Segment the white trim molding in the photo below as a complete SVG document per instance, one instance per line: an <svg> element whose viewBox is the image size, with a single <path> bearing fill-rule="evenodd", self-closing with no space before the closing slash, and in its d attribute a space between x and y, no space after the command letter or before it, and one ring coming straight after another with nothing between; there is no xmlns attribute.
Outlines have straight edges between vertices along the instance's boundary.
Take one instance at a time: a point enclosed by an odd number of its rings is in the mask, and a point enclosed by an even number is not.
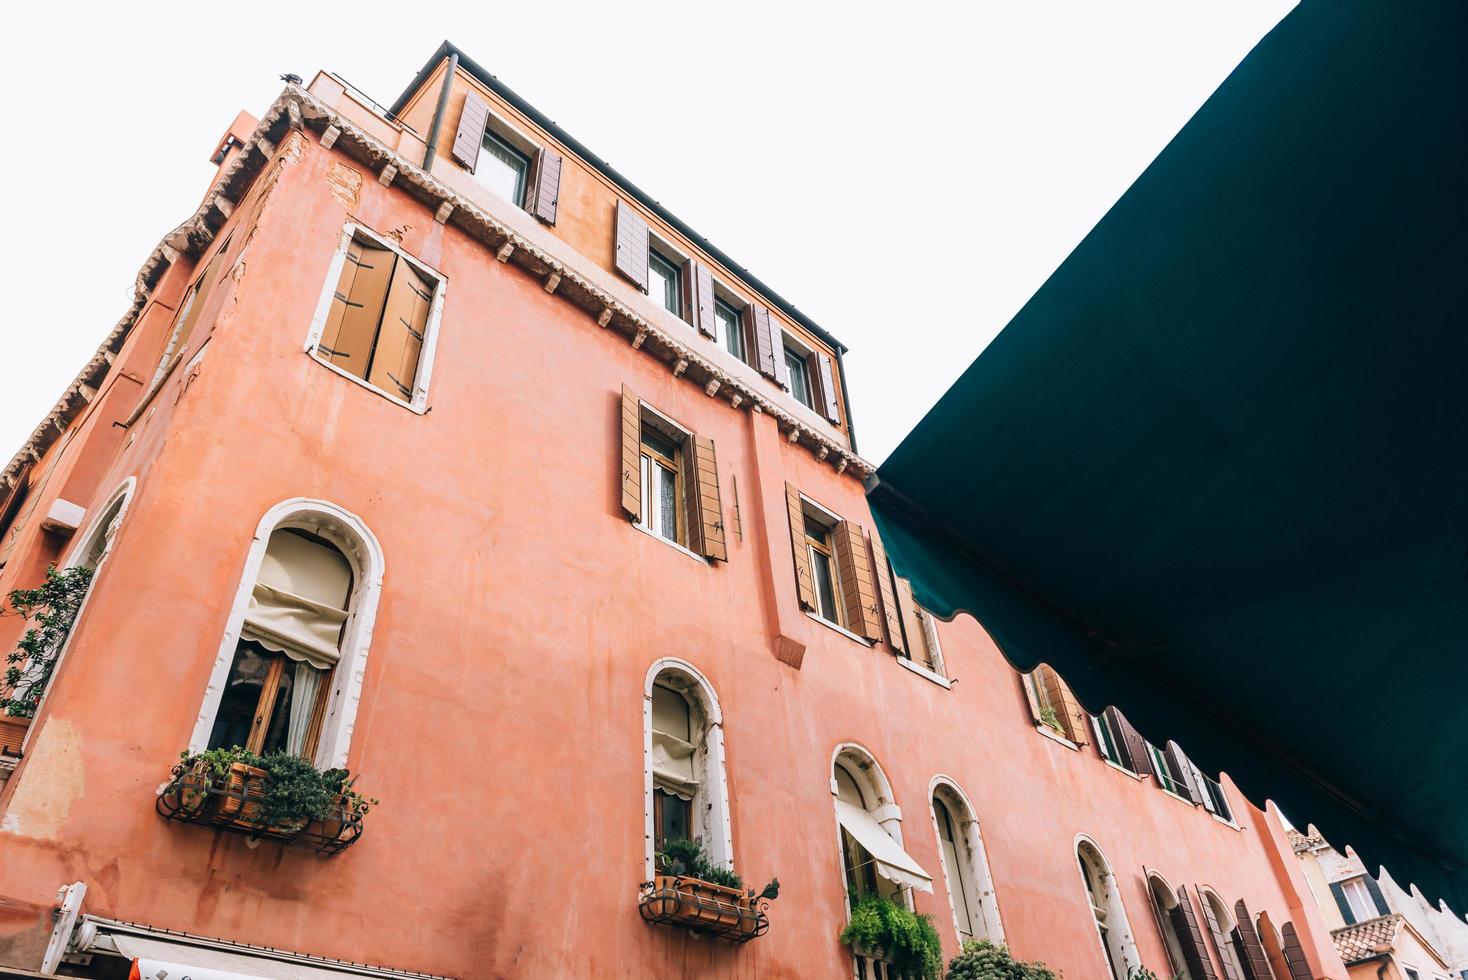
<svg viewBox="0 0 1468 980"><path fill-rule="evenodd" d="M966 794L951 777L939 773L930 781L928 792L930 803L929 809L948 896L956 930L960 927L958 909L951 903L952 887L936 812L930 802L937 799L943 802L958 826L954 829L960 833L966 853L958 856L961 861L966 857L968 876L964 882L969 907L978 909L979 923L969 923L975 938L985 939L999 946L1005 942L995 889L975 809Z"/></svg>

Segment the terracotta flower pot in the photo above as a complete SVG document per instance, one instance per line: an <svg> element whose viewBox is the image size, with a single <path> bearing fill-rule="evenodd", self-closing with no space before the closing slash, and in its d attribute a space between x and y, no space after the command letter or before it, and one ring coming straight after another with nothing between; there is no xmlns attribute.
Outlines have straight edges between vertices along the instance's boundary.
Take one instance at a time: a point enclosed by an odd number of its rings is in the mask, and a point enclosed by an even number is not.
<svg viewBox="0 0 1468 980"><path fill-rule="evenodd" d="M260 803L265 791L266 771L240 762L233 762L223 780L223 794L217 797L216 820L250 828L256 827L259 823Z"/></svg>

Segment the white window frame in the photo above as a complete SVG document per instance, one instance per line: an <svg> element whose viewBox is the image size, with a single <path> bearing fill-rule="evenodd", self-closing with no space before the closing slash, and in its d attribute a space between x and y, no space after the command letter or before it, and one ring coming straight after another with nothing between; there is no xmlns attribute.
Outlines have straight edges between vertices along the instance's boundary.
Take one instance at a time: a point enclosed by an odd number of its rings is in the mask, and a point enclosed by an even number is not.
<svg viewBox="0 0 1468 980"><path fill-rule="evenodd" d="M1364 874L1340 881L1341 892L1356 919L1357 923L1363 922L1380 917L1375 901L1365 881Z"/></svg>
<svg viewBox="0 0 1468 980"><path fill-rule="evenodd" d="M325 283L314 314L303 349L314 362L353 383L417 414L427 414L427 403L447 283L447 277L407 252L393 239L387 238L356 222L347 222L328 267ZM320 356L318 349L351 241L356 234L370 240L375 244L388 249L409 263L421 274L435 283L413 388L413 397L407 400L376 386Z"/></svg>
<svg viewBox="0 0 1468 980"><path fill-rule="evenodd" d="M781 344L778 354L782 372L788 373L788 367L785 363L785 350L790 349L800 355L804 366L803 374L805 378L807 391L810 397L810 402L802 401L794 395L793 383L786 383L785 390L797 403L815 412L823 411L815 404L817 388L816 382L812 375L811 360L817 353L816 349L796 335L787 330L780 328Z"/></svg>
<svg viewBox="0 0 1468 980"><path fill-rule="evenodd" d="M375 536L359 517L332 502L296 496L272 506L261 519L246 554L244 566L189 743L190 752L202 752L207 748L237 649L240 634L271 534L278 529L295 527L307 529L339 547L353 569L353 586L331 693L329 698L314 762L320 769L345 767L359 705L384 573L384 556Z"/></svg>
<svg viewBox="0 0 1468 980"><path fill-rule="evenodd" d="M1005 942L1002 923L987 855L974 809L967 796L952 778L941 774L930 780L928 798L940 800L947 808L966 853L957 855L966 865L960 874L970 911L977 910L968 925L973 938L1001 945ZM934 834L956 933L962 933L958 910L951 899L953 890L947 861L942 845L942 835L935 808L930 806Z"/></svg>
<svg viewBox="0 0 1468 980"><path fill-rule="evenodd" d="M1080 886L1083 899L1088 895L1084 873L1079 866L1083 859L1080 850L1083 844L1089 847L1096 856L1099 866L1092 869L1101 878L1097 885L1105 890L1107 906L1106 910L1108 933L1114 936L1122 961L1121 977L1125 977L1129 971L1142 967L1131 924L1111 863L1095 840L1082 833L1076 837L1071 851L1078 863L1077 874L1081 876ZM1094 910L1087 901L1096 937L1105 962L1111 962L1111 953Z"/></svg>
<svg viewBox="0 0 1468 980"><path fill-rule="evenodd" d="M695 452L693 432L669 416L643 401L639 400L639 432L638 437L640 478L640 501L650 504L653 498L649 490L647 480L650 463L642 448L642 428L650 423L654 429L673 430L662 434L671 441L678 441L683 453ZM639 517L631 526L662 543L705 565L711 564L708 558L692 550L683 543L665 537L655 529L650 512L653 508L639 506ZM685 526L690 534L694 515L684 513ZM686 511L686 493L679 499L675 499L675 507L683 507ZM688 478L686 474L678 474L680 480Z"/></svg>

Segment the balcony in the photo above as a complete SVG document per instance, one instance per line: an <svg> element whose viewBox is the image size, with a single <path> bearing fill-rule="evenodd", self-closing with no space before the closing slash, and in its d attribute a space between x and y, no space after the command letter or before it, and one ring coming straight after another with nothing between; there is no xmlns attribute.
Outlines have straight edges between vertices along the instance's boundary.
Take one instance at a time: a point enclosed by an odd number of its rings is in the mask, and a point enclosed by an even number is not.
<svg viewBox="0 0 1468 980"><path fill-rule="evenodd" d="M717 885L691 877L660 875L640 885L639 913L646 922L681 926L728 941L742 944L765 934L769 929L768 901L734 888Z"/></svg>

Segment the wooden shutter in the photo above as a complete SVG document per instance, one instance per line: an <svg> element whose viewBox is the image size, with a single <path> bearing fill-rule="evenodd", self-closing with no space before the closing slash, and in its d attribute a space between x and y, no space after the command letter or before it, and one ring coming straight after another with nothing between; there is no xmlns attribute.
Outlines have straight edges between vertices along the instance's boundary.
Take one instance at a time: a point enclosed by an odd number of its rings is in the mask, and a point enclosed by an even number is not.
<svg viewBox="0 0 1468 980"><path fill-rule="evenodd" d="M1300 943L1293 923L1288 921L1283 924L1281 931L1284 957L1290 973L1289 980L1314 980L1313 975Z"/></svg>
<svg viewBox="0 0 1468 980"><path fill-rule="evenodd" d="M817 352L816 357L819 363L819 385L824 407L825 416L833 423L839 423L840 416L834 379L834 369L831 357L823 352Z"/></svg>
<svg viewBox="0 0 1468 980"><path fill-rule="evenodd" d="M465 98L452 148L452 157L471 172L475 170L489 116L489 107L483 99L473 92L468 92Z"/></svg>
<svg viewBox="0 0 1468 980"><path fill-rule="evenodd" d="M715 299L712 272L707 266L693 260L684 262L680 278L682 286L684 318L697 328L699 332L712 339L717 340L717 323L714 312Z"/></svg>
<svg viewBox="0 0 1468 980"><path fill-rule="evenodd" d="M563 159L560 153L542 147L535 155L531 185L526 196L527 210L542 223L553 226L556 222L559 191Z"/></svg>
<svg viewBox="0 0 1468 980"><path fill-rule="evenodd" d="M1234 930L1235 947L1240 956L1246 980L1274 980L1271 968L1251 916L1242 898L1236 903L1235 912L1237 924Z"/></svg>
<svg viewBox="0 0 1468 980"><path fill-rule="evenodd" d="M696 521L701 527L701 553L709 558L721 561L728 561L719 482L714 443L709 438L694 436L691 447L695 462L697 509L691 513L690 521Z"/></svg>
<svg viewBox="0 0 1468 980"><path fill-rule="evenodd" d="M417 272L409 262L398 259L386 296L382 316L367 378L368 382L389 393L411 402L415 391L418 366L435 284Z"/></svg>
<svg viewBox="0 0 1468 980"><path fill-rule="evenodd" d="M1168 912L1182 945L1184 957L1193 980L1217 980L1193 906L1184 886L1179 886L1177 890L1178 904Z"/></svg>
<svg viewBox="0 0 1468 980"><path fill-rule="evenodd" d="M873 564L876 574L879 598L881 603L882 619L888 644L899 654L904 654L908 651L903 640L900 610L897 605L897 596L894 578L886 552L875 531L871 531L869 535Z"/></svg>
<svg viewBox="0 0 1468 980"><path fill-rule="evenodd" d="M368 369L374 340L391 280L396 257L392 251L354 237L350 242L324 330L317 346L318 352L331 363L365 379Z"/></svg>
<svg viewBox="0 0 1468 980"><path fill-rule="evenodd" d="M1060 717L1061 722L1071 740L1080 745L1089 744L1088 730L1089 724L1088 715L1079 705L1070 689L1055 671L1047 665L1042 665L1039 669L1048 699Z"/></svg>
<svg viewBox="0 0 1468 980"><path fill-rule="evenodd" d="M648 289L648 266L649 228L645 220L627 203L618 199L615 217L615 269L645 293Z"/></svg>
<svg viewBox="0 0 1468 980"><path fill-rule="evenodd" d="M633 522L641 522L641 430L640 399L624 385L622 389L620 478L622 509Z"/></svg>
<svg viewBox="0 0 1468 980"><path fill-rule="evenodd" d="M1169 741L1163 751L1171 769L1181 783L1185 795L1196 804L1204 803L1204 794L1194 778L1190 761L1175 742Z"/></svg>
<svg viewBox="0 0 1468 980"><path fill-rule="evenodd" d="M196 325L206 303L218 278L219 268L224 251L223 245L211 258L199 278L189 292L185 305L172 338L168 355L175 358L183 352Z"/></svg>
<svg viewBox="0 0 1468 980"><path fill-rule="evenodd" d="M680 543L696 554L704 554L704 528L701 515L700 490L697 468L697 457L692 437L687 437L682 441L678 462L681 471L680 481L683 500L679 523L686 529L685 539Z"/></svg>
<svg viewBox="0 0 1468 980"><path fill-rule="evenodd" d="M1201 905L1224 976L1228 980L1243 980L1230 953L1230 947L1211 904L1202 893L1201 889L1197 889Z"/></svg>
<svg viewBox="0 0 1468 980"><path fill-rule="evenodd" d="M793 485L787 482L786 486L787 508L791 532L798 598L802 607L812 610L816 608L812 571L809 553L805 542L804 519L804 511L799 492Z"/></svg>
<svg viewBox="0 0 1468 980"><path fill-rule="evenodd" d="M1104 712L1114 738L1118 740L1118 751L1123 755L1121 763L1137 775L1143 775L1150 771L1149 759L1144 740L1121 713L1114 707L1107 707Z"/></svg>
<svg viewBox="0 0 1468 980"><path fill-rule="evenodd" d="M1184 933L1176 928L1168 911L1163 909L1152 886L1152 874L1148 868L1143 866L1143 880L1146 885L1148 896L1148 904L1151 909L1156 924L1163 941L1164 950L1169 966L1169 978L1188 977L1187 964L1177 962L1168 939L1169 931L1173 933L1180 948L1185 945Z"/></svg>
<svg viewBox="0 0 1468 980"><path fill-rule="evenodd" d="M853 632L870 640L879 640L882 635L881 615L863 528L855 522L843 520L836 527L833 537L833 550L838 568L848 628Z"/></svg>
<svg viewBox="0 0 1468 980"><path fill-rule="evenodd" d="M1365 886L1372 897L1378 914L1383 916L1390 913L1390 909L1387 904L1377 882L1369 873L1364 876Z"/></svg>
<svg viewBox="0 0 1468 980"><path fill-rule="evenodd" d="M758 303L750 303L744 308L742 316L745 320L746 336L754 340L755 366L766 377L779 380L777 363L783 364L783 350L777 359L770 314L767 308Z"/></svg>
<svg viewBox="0 0 1468 980"><path fill-rule="evenodd" d="M1356 924L1357 919L1344 894L1343 883L1339 882L1329 883L1329 888L1341 914L1344 922L1347 926Z"/></svg>
<svg viewBox="0 0 1468 980"><path fill-rule="evenodd" d="M1033 672L1018 675L1033 719L1037 723L1041 723L1041 708L1035 688L1035 676Z"/></svg>

